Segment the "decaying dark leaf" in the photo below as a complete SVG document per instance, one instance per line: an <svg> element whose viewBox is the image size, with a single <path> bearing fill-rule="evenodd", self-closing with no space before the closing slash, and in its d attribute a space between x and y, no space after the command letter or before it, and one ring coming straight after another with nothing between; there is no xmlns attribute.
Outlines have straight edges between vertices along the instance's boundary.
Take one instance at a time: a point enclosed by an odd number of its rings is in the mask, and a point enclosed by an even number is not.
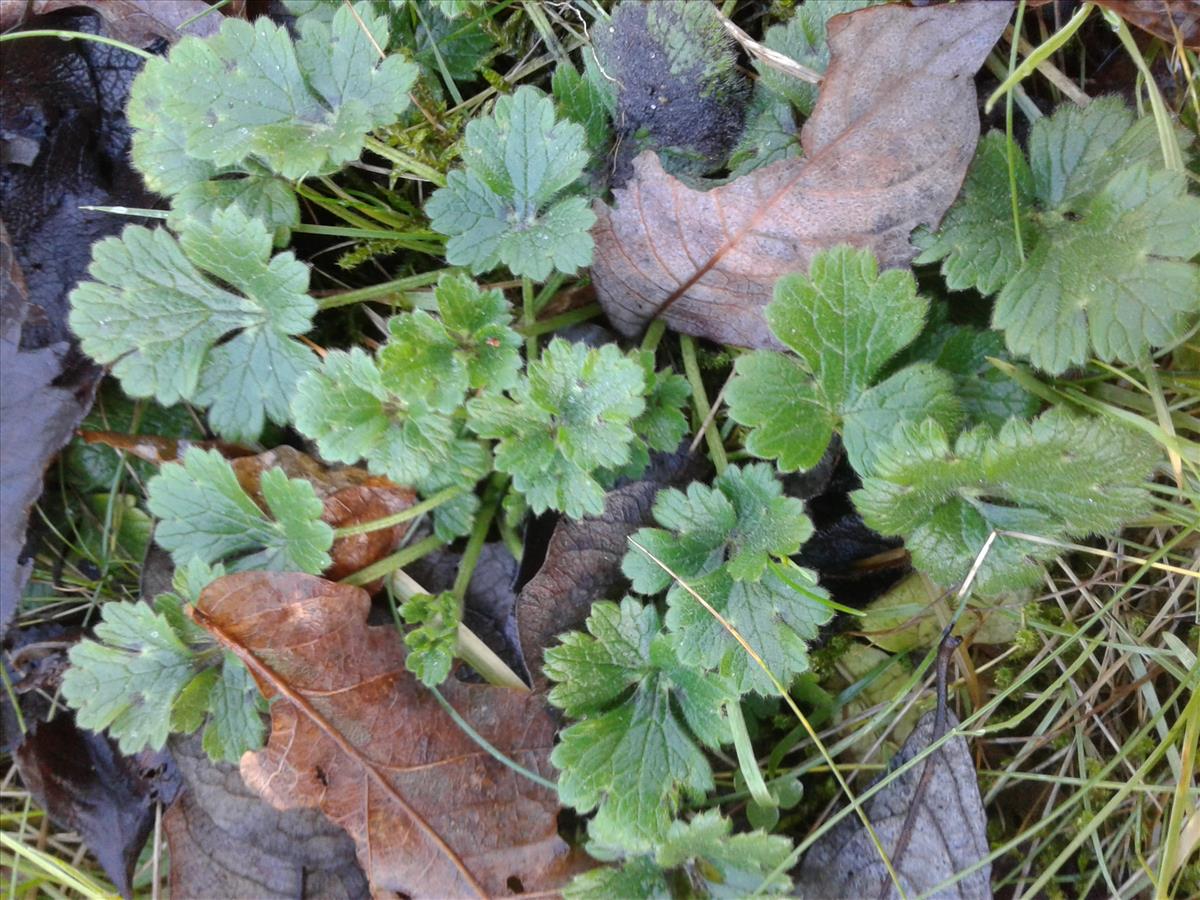
<svg viewBox="0 0 1200 900"><path fill-rule="evenodd" d="M0 418L4 423L0 438L0 630L6 633L33 564L21 561L30 509L41 493L43 473L55 455L67 443L90 406L98 378L96 370L89 365L72 368L73 352L66 342L56 341L27 349L22 347L23 331L31 309L22 272L15 259L5 226L0 222Z"/></svg>
<svg viewBox="0 0 1200 900"><path fill-rule="evenodd" d="M867 816L899 879L905 896L930 896L945 900L988 900L992 897L985 814L970 753L964 737L956 736L896 777L863 805ZM877 898L887 900L900 896L870 836L858 817L849 814L815 843L804 858L797 886L805 898ZM958 639L944 639L939 658L939 707L925 714L892 761L890 771L895 771L959 724L957 718L945 705L945 667ZM943 884L968 869L974 869L951 884Z"/></svg>
<svg viewBox="0 0 1200 900"><path fill-rule="evenodd" d="M366 900L370 889L356 859L354 845L346 833L313 809L277 810L245 786L235 765L213 764L201 748L199 735L172 738L170 746L182 777L184 791L163 818L170 853L171 896L176 900L202 900L219 897L287 898L339 898Z"/></svg>
<svg viewBox="0 0 1200 900"><path fill-rule="evenodd" d="M639 528L650 523L650 509L658 491L672 483L689 465L686 453L656 455L643 478L612 490L606 495L603 515L574 521L564 517L555 525L541 567L522 589L517 601L516 618L522 653L531 682L536 690L548 683L541 671L545 649L556 644L558 634L582 628L594 601L617 597L628 582L621 571L621 561L628 549L627 539Z"/></svg>
<svg viewBox="0 0 1200 900"><path fill-rule="evenodd" d="M173 43L185 34L203 37L216 33L222 17L214 13L201 16L211 7L203 0L7 0L0 8L0 28L6 30L19 25L28 18L71 8L89 8L104 18L106 35L142 49L161 39ZM184 31L179 30L180 26L193 19Z"/></svg>
<svg viewBox="0 0 1200 900"><path fill-rule="evenodd" d="M179 777L169 753L148 751L132 757L122 756L107 736L76 728L72 712L60 710L52 721L35 723L14 754L22 781L37 803L61 827L76 831L104 869L109 878L123 895L130 898L134 867L155 822L157 802L170 805L179 787Z"/></svg>
<svg viewBox="0 0 1200 900"><path fill-rule="evenodd" d="M934 227L957 194L978 140L979 125L973 76L1009 20L1013 5L1004 0L919 8L888 4L833 18L828 29L831 60L816 108L802 132L803 158L778 162L710 191L693 190L667 174L654 154L644 153L634 161L636 177L615 193L616 208L597 202L593 275L601 304L616 327L627 335L637 334L650 319L662 316L674 330L744 347L778 347L761 314L779 275L807 268L815 252L845 243L873 250L883 268L907 265L914 254L908 235L921 223Z"/></svg>
<svg viewBox="0 0 1200 900"><path fill-rule="evenodd" d="M458 728L430 694L404 668L404 646L395 628L365 626L371 598L361 589L305 575L247 572L221 578L203 591L193 617L245 663L271 703L272 732L266 749L243 756L240 770L245 783L278 808L316 807L351 835L374 892L394 891L416 896L504 895L559 887L570 852L556 831L557 797L496 760ZM463 685L451 681L442 688L446 698L486 740L525 768L549 777L555 724L537 696L488 686Z"/></svg>

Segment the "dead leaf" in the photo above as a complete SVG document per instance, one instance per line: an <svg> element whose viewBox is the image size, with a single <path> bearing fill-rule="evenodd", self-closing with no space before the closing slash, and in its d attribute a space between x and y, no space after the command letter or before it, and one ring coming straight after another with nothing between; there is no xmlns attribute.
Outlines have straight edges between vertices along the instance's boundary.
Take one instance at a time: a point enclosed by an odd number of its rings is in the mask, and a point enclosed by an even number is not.
<svg viewBox="0 0 1200 900"><path fill-rule="evenodd" d="M1192 49L1200 49L1200 5L1193 0L1096 0L1097 5L1108 8L1131 24L1161 39L1173 47L1180 39L1183 46Z"/></svg>
<svg viewBox="0 0 1200 900"><path fill-rule="evenodd" d="M557 637L564 632L582 628L594 601L617 597L628 583L621 571L621 561L628 549L627 538L641 527L650 523L650 510L657 493L683 475L691 462L686 453L656 454L643 478L608 492L601 516L576 520L561 518L553 529L542 565L521 591L517 601L516 618L522 653L531 683L536 691L547 684L542 669L545 648L558 644Z"/></svg>
<svg viewBox="0 0 1200 900"><path fill-rule="evenodd" d="M426 897L491 896L557 888L570 861L569 849L556 832L557 796L495 760L455 725L433 698L404 668L404 646L394 627L365 627L371 598L361 589L305 575L247 572L221 578L205 589L192 615L247 666L271 703L272 730L266 749L243 756L240 769L245 783L278 808L317 807L352 836L373 889ZM555 728L539 697L490 687L451 683L444 685L443 695L484 738L522 766L548 777Z"/></svg>
<svg viewBox="0 0 1200 900"><path fill-rule="evenodd" d="M651 318L662 317L677 331L739 346L777 347L761 314L778 276L807 268L815 252L844 243L874 250L882 267L906 266L915 254L908 237L919 224L934 227L957 195L978 139L979 121L973 76L1007 24L1013 5L1005 0L923 8L882 5L831 19L828 30L832 56L814 113L802 130L803 158L781 161L709 191L694 190L665 173L656 156L645 152L634 161L636 177L615 193L615 209L596 202L594 279L600 303L615 326L626 335L637 334Z"/></svg>
<svg viewBox="0 0 1200 900"><path fill-rule="evenodd" d="M5 423L0 436L0 631L7 632L33 563L21 561L30 509L40 495L44 471L61 448L65 446L90 407L99 378L97 369L89 364L74 365L74 353L68 343L59 341L31 346L22 342L26 319L35 308L29 303L20 266L16 263L5 227L0 221L0 419Z"/></svg>
<svg viewBox="0 0 1200 900"><path fill-rule="evenodd" d="M170 746L186 788L164 817L163 823L170 851L171 897L175 900L204 900L217 897L249 897L274 900L329 898L366 900L370 890L355 855L354 844L344 832L314 809L276 810L245 786L236 766L212 763L200 747L199 735L172 738Z"/></svg>
<svg viewBox="0 0 1200 900"><path fill-rule="evenodd" d="M983 860L989 853L985 814L969 749L963 736L954 736L933 753L897 777L864 804L865 812L901 881L905 895L976 900L991 898L990 863L985 863L955 883L930 895L932 888ZM856 815L848 815L818 840L805 855L797 885L799 895L808 898L878 898L884 900L900 896L865 828ZM932 744L945 730L958 726L957 718L947 709L943 727L939 727L936 709L924 715L889 767L894 770Z"/></svg>
<svg viewBox="0 0 1200 900"><path fill-rule="evenodd" d="M199 18L194 18L212 8L203 0L5 0L0 6L0 30L7 30L19 26L29 18L71 8L86 8L100 15L105 21L105 35L140 48L145 48L161 38L173 43L186 34L204 37L217 33L222 17L215 10ZM179 26L191 19L195 19L181 32Z"/></svg>
<svg viewBox="0 0 1200 900"><path fill-rule="evenodd" d="M179 787L179 777L169 753L145 751L133 757L122 756L108 736L76 728L73 713L60 710L52 721L35 723L13 755L23 782L37 803L61 828L76 831L122 895L131 898L134 867L155 823L157 803L171 804Z"/></svg>
<svg viewBox="0 0 1200 900"><path fill-rule="evenodd" d="M114 431L101 431L81 430L77 436L87 444L99 444L130 455L154 465L159 465L177 461L189 448L215 449L228 459L255 455L255 450L217 440L199 440L179 439L157 435L137 435Z"/></svg>

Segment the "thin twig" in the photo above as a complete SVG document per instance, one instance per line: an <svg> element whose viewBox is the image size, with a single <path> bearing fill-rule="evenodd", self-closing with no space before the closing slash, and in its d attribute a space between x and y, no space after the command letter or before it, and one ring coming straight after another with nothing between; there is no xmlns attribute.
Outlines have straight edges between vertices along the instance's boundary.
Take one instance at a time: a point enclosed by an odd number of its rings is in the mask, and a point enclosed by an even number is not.
<svg viewBox="0 0 1200 900"><path fill-rule="evenodd" d="M823 74L800 63L783 54L768 47L753 39L742 29L717 9L717 14L725 28L736 41L752 56L771 68L812 84L820 84L824 78Z"/></svg>

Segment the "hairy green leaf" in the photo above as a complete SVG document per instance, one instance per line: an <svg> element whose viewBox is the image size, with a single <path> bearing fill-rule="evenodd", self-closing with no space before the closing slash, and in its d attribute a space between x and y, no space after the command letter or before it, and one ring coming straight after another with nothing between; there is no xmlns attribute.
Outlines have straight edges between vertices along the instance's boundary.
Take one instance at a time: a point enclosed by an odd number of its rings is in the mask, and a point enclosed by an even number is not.
<svg viewBox="0 0 1200 900"><path fill-rule="evenodd" d="M308 295L308 269L289 252L270 257L271 237L263 224L232 208L214 214L209 223L189 222L176 241L166 230L129 226L120 235L96 243L89 272L93 280L81 283L71 294L70 324L87 354L111 367L129 396L152 397L165 406L184 399L210 407L209 422L213 429L231 440L256 440L267 418L282 425L288 421L287 402L300 376L315 365L313 354L291 336L309 331L316 305Z"/></svg>
<svg viewBox="0 0 1200 900"><path fill-rule="evenodd" d="M992 135L982 143L965 192L948 214L938 235L925 238L925 251L919 261L941 260L950 287L974 287L984 293L998 292L992 323L1004 332L1007 348L1056 375L1094 355L1105 361L1139 362L1150 350L1176 340L1200 310L1200 268L1189 261L1200 251L1200 199L1187 195L1184 175L1165 171L1152 117L1137 121L1119 98L1102 98L1083 109L1066 107L1034 124L1029 140L1028 163L1018 152L1017 177L1024 255L1022 260L1012 234L1004 138Z"/></svg>
<svg viewBox="0 0 1200 900"><path fill-rule="evenodd" d="M560 646L546 650L545 673L557 683L550 693L551 702L582 720L565 729L550 760L560 769L559 790L562 801L582 812L598 811L588 830L594 843L631 852L646 852L663 839L684 795L697 800L713 787L711 767L697 743L714 748L729 739L722 706L735 698L725 679L683 668L662 633L657 610L626 597L619 605L604 601L595 604L587 623L588 633L566 633Z"/></svg>
<svg viewBox="0 0 1200 900"><path fill-rule="evenodd" d="M868 471L874 462L873 441L903 421L919 421L930 415L949 428L959 420L960 411L949 375L929 365L899 371L880 383L878 379L887 363L921 332L929 303L916 293L915 279L907 269L879 273L872 253L839 246L815 256L808 275L797 273L778 279L766 316L774 335L796 354L797 359L766 350L739 356L727 395L731 418L752 428L745 442L755 456L776 460L782 472L810 468L818 463L835 431L843 435L850 463L860 472Z"/></svg>
<svg viewBox="0 0 1200 900"><path fill-rule="evenodd" d="M212 761L236 764L245 752L262 748L266 734L266 725L261 715L267 711L266 703L245 666L232 654L225 652L219 678L215 679L208 701L209 718L202 737L202 746Z"/></svg>
<svg viewBox="0 0 1200 900"><path fill-rule="evenodd" d="M208 564L224 561L232 572L251 569L319 573L330 565L329 551L333 540L333 530L320 519L324 506L307 480L288 478L281 469L269 469L261 476L261 489L270 516L242 489L230 464L216 451L191 448L181 462L164 465L147 486L147 507L159 520L154 539L170 553L178 566L186 566L195 557Z"/></svg>
<svg viewBox="0 0 1200 900"><path fill-rule="evenodd" d="M148 747L161 750L171 729L172 708L187 684L200 672L192 651L174 632L165 618L143 603L109 602L102 607L102 619L95 629L96 640L82 640L69 651L71 664L62 681L62 697L77 710L76 719L80 726L97 731L107 730L125 754L132 754Z"/></svg>
<svg viewBox="0 0 1200 900"><path fill-rule="evenodd" d="M654 505L653 516L662 528L642 528L632 538L638 545L628 551L622 566L635 591L649 596L667 590L668 611L666 620L682 663L729 673L738 690L770 695L775 690L769 678L721 624L651 556L655 557L701 596L749 642L775 676L785 683L808 667L807 644L832 614L813 572L796 568L796 578L783 580L767 568L770 557L794 555L813 531L801 501L783 495L782 486L768 465L755 464L742 468L730 467L710 487L693 482L685 493L672 488L659 493Z"/></svg>
<svg viewBox="0 0 1200 900"><path fill-rule="evenodd" d="M474 281L462 274L443 276L436 287L435 296L440 319L420 310L396 316L390 323L391 338L379 354L379 365L384 383L393 393L410 401L420 401L441 412L449 413L460 407L468 390L504 391L516 383L521 363L520 354L521 338L510 326L512 317L502 293L497 290L481 291Z"/></svg>
<svg viewBox="0 0 1200 900"><path fill-rule="evenodd" d="M534 87L524 86L511 95L498 99L492 117L471 120L467 127L463 158L466 168L453 170L447 175L447 186L434 192L425 208L434 229L451 237L446 246L447 260L453 264L469 266L476 275L504 264L516 275L544 281L554 270L569 274L591 263L593 242L588 232L596 219L583 196L561 196L580 176L587 161L584 129L571 121L556 121L553 102Z"/></svg>
<svg viewBox="0 0 1200 900"><path fill-rule="evenodd" d="M594 474L600 469L618 469L628 461L637 437L633 424L645 411L646 378L642 363L625 357L612 343L596 350L557 338L548 345L540 359L529 364L526 377L512 388L507 397L486 395L467 402L470 428L482 437L499 440L495 452L495 468L513 476L513 483L536 513L556 508L575 518L602 512L604 490Z"/></svg>
<svg viewBox="0 0 1200 900"><path fill-rule="evenodd" d="M404 666L428 686L434 687L444 682L449 675L455 653L460 613L460 603L452 592L443 592L436 595L416 595L408 599L400 608L401 615L408 624L416 627L405 635L404 641L408 649Z"/></svg>
<svg viewBox="0 0 1200 900"><path fill-rule="evenodd" d="M992 530L1017 531L1052 540L1078 539L1093 533L1110 533L1148 509L1150 498L1146 485L1155 461L1154 448L1138 434L1100 419L1076 417L1054 408L1030 423L1011 419L995 435L984 426L964 433L953 443L942 427L932 420L898 427L889 444L880 449L876 468L852 498L867 524L882 533L902 535L917 567L942 585L953 585L964 577ZM996 541L980 569L973 589L985 596L1036 583L1040 570L1035 561L1055 555L1054 548L1004 536Z"/></svg>

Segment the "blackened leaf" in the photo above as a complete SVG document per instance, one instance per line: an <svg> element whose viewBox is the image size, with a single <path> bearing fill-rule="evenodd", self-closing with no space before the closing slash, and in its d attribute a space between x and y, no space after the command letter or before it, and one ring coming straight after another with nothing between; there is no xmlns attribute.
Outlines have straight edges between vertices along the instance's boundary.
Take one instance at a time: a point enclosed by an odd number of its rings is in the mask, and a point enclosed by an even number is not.
<svg viewBox="0 0 1200 900"><path fill-rule="evenodd" d="M106 736L77 728L72 713L60 711L52 721L36 723L14 754L23 782L38 804L61 826L78 832L116 887L127 897L131 896L131 882L136 861L154 825L156 802L171 803L179 787L179 776L168 753L148 752L131 757L123 756Z"/></svg>
<svg viewBox="0 0 1200 900"><path fill-rule="evenodd" d="M4 423L0 461L0 630L6 630L15 612L32 563L20 563L30 508L41 492L43 472L54 456L68 441L90 407L97 379L95 370L88 366L73 374L68 368L71 352L66 342L57 342L31 350L21 349L23 328L30 310L23 275L15 260L6 231L0 223L0 387L0 417Z"/></svg>
<svg viewBox="0 0 1200 900"><path fill-rule="evenodd" d="M898 776L865 804L866 814L900 878L905 897L923 896L956 874L979 863L989 854L985 815L970 752L964 737L954 736L925 759ZM872 841L856 815L848 815L815 843L805 857L798 882L799 894L806 898L899 897ZM986 862L951 886L942 887L934 897L974 900L991 897L990 862ZM934 742L935 712L926 713L892 762L893 771ZM958 724L952 712L945 713L949 730ZM933 767L925 778L925 766ZM915 802L914 815L908 813Z"/></svg>
<svg viewBox="0 0 1200 900"><path fill-rule="evenodd" d="M369 894L366 879L356 861L353 843L343 832L313 809L278 811L252 793L242 781L235 764L212 764L201 748L199 735L172 738L171 747L186 789L163 819L171 856L171 895L174 900L205 900L216 897L252 897L266 900L325 897L364 900Z"/></svg>

